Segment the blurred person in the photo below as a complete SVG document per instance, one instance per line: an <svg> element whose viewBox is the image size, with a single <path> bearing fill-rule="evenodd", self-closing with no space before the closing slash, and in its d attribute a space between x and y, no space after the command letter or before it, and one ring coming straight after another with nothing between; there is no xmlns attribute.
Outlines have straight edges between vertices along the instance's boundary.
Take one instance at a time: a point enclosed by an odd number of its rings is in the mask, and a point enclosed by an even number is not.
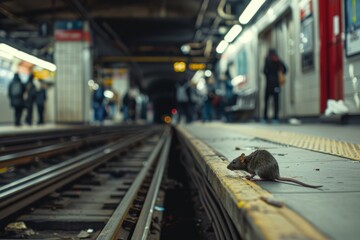
<svg viewBox="0 0 360 240"><path fill-rule="evenodd" d="M22 83L18 73L15 73L13 78L9 85L8 90L8 96L10 100L11 107L14 108L14 122L15 126L21 126L21 119L22 113L24 106L24 97L25 87L23 83Z"/></svg>
<svg viewBox="0 0 360 240"><path fill-rule="evenodd" d="M34 84L34 75L32 74L30 74L28 80L25 84L24 104L26 111L26 116L25 121L27 125L32 125L33 113L33 106L35 102L36 98L36 88Z"/></svg>
<svg viewBox="0 0 360 240"><path fill-rule="evenodd" d="M269 98L272 97L274 106L274 113L273 122L278 124L279 118L279 99L281 88L279 81L279 71L281 71L285 74L287 71L285 64L281 60L278 55L275 49L270 49L267 56L266 55L263 73L265 74L266 80L265 98L264 101L265 105L264 106L264 121L268 122L268 106Z"/></svg>
<svg viewBox="0 0 360 240"><path fill-rule="evenodd" d="M176 84L176 99L178 115L177 124L178 122L179 124L184 116L186 120L186 124L191 122L191 114L193 113L190 113L191 109L190 105L191 103L191 94L190 92L191 90L186 79L185 79Z"/></svg>
<svg viewBox="0 0 360 240"><path fill-rule="evenodd" d="M122 105L120 111L121 112L123 113L123 119L125 122L128 121L129 117L128 105L129 103L129 91L127 91L124 95L122 101Z"/></svg>
<svg viewBox="0 0 360 240"><path fill-rule="evenodd" d="M128 117L133 121L135 121L137 117L137 104L136 97L137 93L135 89L129 91L128 108Z"/></svg>
<svg viewBox="0 0 360 240"><path fill-rule="evenodd" d="M137 106L136 97L136 90L131 90L130 88L125 94L123 98L122 104L121 111L122 112L124 117L123 118L126 123L129 120L135 121L136 119L136 104Z"/></svg>
<svg viewBox="0 0 360 240"><path fill-rule="evenodd" d="M202 120L203 122L208 121L212 121L213 119L214 111L214 107L213 107L216 102L215 97L216 97L214 84L211 78L206 78L206 95L204 96L202 114Z"/></svg>
<svg viewBox="0 0 360 240"><path fill-rule="evenodd" d="M38 114L38 123L36 124L40 125L44 123L44 113L46 98L46 87L45 83L41 82L40 81L40 85L36 92L36 98L35 100L37 108Z"/></svg>
<svg viewBox="0 0 360 240"><path fill-rule="evenodd" d="M108 110L109 119L114 120L115 115L116 107L118 104L119 100L119 96L117 92L113 89L109 89L113 94L111 98L109 98L108 102L109 112Z"/></svg>
<svg viewBox="0 0 360 240"><path fill-rule="evenodd" d="M97 89L95 89L93 93L92 104L94 111L94 121L97 123L103 124L102 123L105 117L105 113L104 98L105 98L104 93L104 85L101 83Z"/></svg>

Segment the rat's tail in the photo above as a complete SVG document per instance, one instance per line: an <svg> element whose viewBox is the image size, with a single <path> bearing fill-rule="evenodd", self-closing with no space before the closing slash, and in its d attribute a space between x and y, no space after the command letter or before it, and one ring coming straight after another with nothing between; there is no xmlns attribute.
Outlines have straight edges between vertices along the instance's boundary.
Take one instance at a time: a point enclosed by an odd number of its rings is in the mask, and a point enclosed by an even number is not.
<svg viewBox="0 0 360 240"><path fill-rule="evenodd" d="M305 187L314 188L319 188L323 186L321 185L316 185L318 186L312 185L310 185L294 179L293 178L279 177L275 180L277 180L282 181L295 183Z"/></svg>

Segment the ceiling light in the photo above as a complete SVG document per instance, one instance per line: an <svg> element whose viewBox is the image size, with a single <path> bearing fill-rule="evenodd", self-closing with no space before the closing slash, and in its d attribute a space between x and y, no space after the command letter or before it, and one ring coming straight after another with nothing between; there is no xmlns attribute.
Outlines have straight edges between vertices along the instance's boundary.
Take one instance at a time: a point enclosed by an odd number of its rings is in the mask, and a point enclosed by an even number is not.
<svg viewBox="0 0 360 240"><path fill-rule="evenodd" d="M242 28L241 26L237 24L238 25L234 25L225 36L224 38L227 42L231 43L239 34L241 32Z"/></svg>
<svg viewBox="0 0 360 240"><path fill-rule="evenodd" d="M184 54L188 54L190 52L191 48L188 44L185 44L181 46L181 50Z"/></svg>
<svg viewBox="0 0 360 240"><path fill-rule="evenodd" d="M216 49L216 51L218 54L222 54L228 46L229 44L227 41L223 40L218 44L218 45Z"/></svg>
<svg viewBox="0 0 360 240"><path fill-rule="evenodd" d="M52 63L45 61L34 56L18 50L6 44L2 43L0 45L0 51L1 51L25 61L33 64L48 70L51 71L56 71L56 65L55 65Z"/></svg>
<svg viewBox="0 0 360 240"><path fill-rule="evenodd" d="M104 92L104 96L110 99L113 98L114 94L111 90L105 90Z"/></svg>
<svg viewBox="0 0 360 240"><path fill-rule="evenodd" d="M10 54L6 52L0 50L0 56L6 59L11 60L13 59L13 55Z"/></svg>
<svg viewBox="0 0 360 240"><path fill-rule="evenodd" d="M206 70L205 72L205 76L208 77L210 77L212 74L211 70Z"/></svg>
<svg viewBox="0 0 360 240"><path fill-rule="evenodd" d="M247 24L260 8L263 4L266 1L264 0L252 0L247 6L246 8L240 16L239 18L239 22L242 24Z"/></svg>

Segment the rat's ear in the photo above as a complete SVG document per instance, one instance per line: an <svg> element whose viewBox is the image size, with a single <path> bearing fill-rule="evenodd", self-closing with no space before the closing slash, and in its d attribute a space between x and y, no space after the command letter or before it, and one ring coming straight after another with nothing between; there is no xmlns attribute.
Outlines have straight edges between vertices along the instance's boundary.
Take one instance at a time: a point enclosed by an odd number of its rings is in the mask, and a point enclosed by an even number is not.
<svg viewBox="0 0 360 240"><path fill-rule="evenodd" d="M239 158L240 162L244 162L245 160L245 155L246 154L242 153Z"/></svg>

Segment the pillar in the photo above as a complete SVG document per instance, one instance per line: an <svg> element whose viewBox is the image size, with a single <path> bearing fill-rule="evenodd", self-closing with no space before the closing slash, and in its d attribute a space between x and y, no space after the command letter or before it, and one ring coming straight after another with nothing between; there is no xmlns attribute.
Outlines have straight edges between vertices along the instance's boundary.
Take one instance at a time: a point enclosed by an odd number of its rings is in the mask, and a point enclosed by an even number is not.
<svg viewBox="0 0 360 240"><path fill-rule="evenodd" d="M90 39L89 26L87 22L77 21L57 21L55 24L55 64L57 65L57 69L55 81L55 121L58 123L84 123L90 121L90 92L88 88L88 82L92 77L92 59L90 49Z"/></svg>

